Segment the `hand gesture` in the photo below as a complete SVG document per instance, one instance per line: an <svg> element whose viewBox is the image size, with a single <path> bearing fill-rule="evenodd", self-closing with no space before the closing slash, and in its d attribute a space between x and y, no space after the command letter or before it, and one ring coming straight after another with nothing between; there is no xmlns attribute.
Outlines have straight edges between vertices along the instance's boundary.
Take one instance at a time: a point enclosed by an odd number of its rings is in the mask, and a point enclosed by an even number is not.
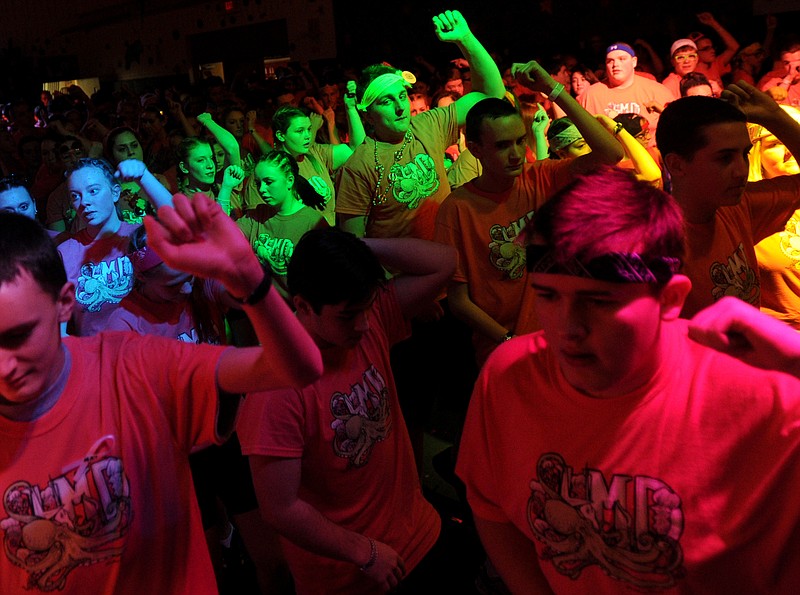
<svg viewBox="0 0 800 595"><path fill-rule="evenodd" d="M549 123L549 118L546 112L541 104L537 104L537 110L533 117L531 127L535 134L544 135L546 129Z"/></svg>
<svg viewBox="0 0 800 595"><path fill-rule="evenodd" d="M773 118L782 111L773 98L744 81L739 81L738 83L729 85L721 94L721 98L726 101L739 108L746 115L748 122L763 124L771 118Z"/></svg>
<svg viewBox="0 0 800 595"><path fill-rule="evenodd" d="M464 40L471 32L466 21L459 11L447 11L432 18L438 40L445 42L451 42L455 43Z"/></svg>
<svg viewBox="0 0 800 595"><path fill-rule="evenodd" d="M304 98L304 102L305 106L316 113L321 115L324 113L324 109L317 99L312 96L308 96Z"/></svg>
<svg viewBox="0 0 800 595"><path fill-rule="evenodd" d="M202 193L197 193L191 200L181 194L174 195L173 206L162 206L158 211L158 220L150 216L145 217L144 222L148 237L148 243L170 267L201 277L219 280L232 295L248 295L253 291L252 278L260 278L260 265L247 240L233 220L225 214L220 205Z"/></svg>
<svg viewBox="0 0 800 595"><path fill-rule="evenodd" d="M356 104L356 81L352 80L348 80L346 84L346 91L342 98L344 104L346 108L355 108Z"/></svg>
<svg viewBox="0 0 800 595"><path fill-rule="evenodd" d="M526 64L514 63L512 66L511 73L519 83L527 88L541 93L547 96L553 91L556 83L548 73L534 60Z"/></svg>
<svg viewBox="0 0 800 595"><path fill-rule="evenodd" d="M377 557L375 562L369 568L364 571L366 575L379 584L384 591L389 591L395 588L405 575L404 563L402 559L393 548L379 541L375 541L377 552Z"/></svg>
<svg viewBox="0 0 800 595"><path fill-rule="evenodd" d="M450 62L455 68L462 69L469 69L469 63L465 58L461 57L462 58L457 58L450 61Z"/></svg>
<svg viewBox="0 0 800 595"><path fill-rule="evenodd" d="M599 121L607 131L613 135L616 129L617 122L612 118L606 115L602 114L595 115L595 119Z"/></svg>
<svg viewBox="0 0 800 595"><path fill-rule="evenodd" d="M702 24L713 27L716 22L713 16L710 12L702 12L696 15L698 19Z"/></svg>
<svg viewBox="0 0 800 595"><path fill-rule="evenodd" d="M257 112L254 110L249 110L246 114L246 128L248 131L256 129L255 128L257 116Z"/></svg>
<svg viewBox="0 0 800 595"><path fill-rule="evenodd" d="M122 161L117 165L117 169L114 175L122 182L133 181L139 181L145 174L148 171L146 165L141 161L134 159L127 159Z"/></svg>
<svg viewBox="0 0 800 595"><path fill-rule="evenodd" d="M737 298L725 297L714 304L695 315L689 323L689 337L699 343L737 358L755 367L782 371L797 376L800 371L800 334L784 323L762 313L757 309Z"/></svg>
<svg viewBox="0 0 800 595"><path fill-rule="evenodd" d="M329 125L335 123L336 115L334 109L330 107L323 110L322 115Z"/></svg>
<svg viewBox="0 0 800 595"><path fill-rule="evenodd" d="M207 112L202 113L197 115L196 119L202 126L206 126L210 123L213 123L213 118L211 114Z"/></svg>
<svg viewBox="0 0 800 595"><path fill-rule="evenodd" d="M167 106L168 110L173 117L180 120L180 116L184 113L181 104L178 102L168 97L166 98Z"/></svg>
<svg viewBox="0 0 800 595"><path fill-rule="evenodd" d="M245 172L240 166L230 165L225 170L223 175L222 186L229 188L234 188L240 185L243 181L245 177Z"/></svg>

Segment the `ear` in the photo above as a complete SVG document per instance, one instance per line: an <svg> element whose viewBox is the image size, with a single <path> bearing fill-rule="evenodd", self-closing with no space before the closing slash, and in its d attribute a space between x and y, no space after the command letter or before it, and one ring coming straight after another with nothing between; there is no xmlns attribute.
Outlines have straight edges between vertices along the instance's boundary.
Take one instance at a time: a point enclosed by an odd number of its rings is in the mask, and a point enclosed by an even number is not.
<svg viewBox="0 0 800 595"><path fill-rule="evenodd" d="M121 195L121 185L119 184L114 184L111 189L112 198L114 203L117 203Z"/></svg>
<svg viewBox="0 0 800 595"><path fill-rule="evenodd" d="M65 323L70 320L75 302L75 287L73 283L67 282L61 289L57 298L56 303L58 314L58 319L60 323Z"/></svg>
<svg viewBox="0 0 800 595"><path fill-rule="evenodd" d="M280 132L281 131L277 131L275 132L275 136L280 142L284 142L285 141L285 137L284 133Z"/></svg>
<svg viewBox="0 0 800 595"><path fill-rule="evenodd" d="M692 287L690 279L686 275L676 274L672 278L662 289L660 294L661 314L661 319L665 321L672 321L679 317L685 301Z"/></svg>
<svg viewBox="0 0 800 595"><path fill-rule="evenodd" d="M181 172L185 174L188 174L188 170L183 161L179 162L178 166Z"/></svg>
<svg viewBox="0 0 800 595"><path fill-rule="evenodd" d="M681 177L687 160L675 153L670 153L663 156L664 162L671 176L676 177Z"/></svg>
<svg viewBox="0 0 800 595"><path fill-rule="evenodd" d="M290 188L294 187L295 179L295 175L291 173L287 175L287 186Z"/></svg>
<svg viewBox="0 0 800 595"><path fill-rule="evenodd" d="M632 59L632 64L635 69L638 63L638 58L637 56L633 56Z"/></svg>
<svg viewBox="0 0 800 595"><path fill-rule="evenodd" d="M298 317L308 316L313 313L313 309L311 305L305 298L300 295L292 296L292 302L295 310L296 310Z"/></svg>
<svg viewBox="0 0 800 595"><path fill-rule="evenodd" d="M467 140L466 145L469 150L476 159L481 160L481 147L480 143L473 141Z"/></svg>

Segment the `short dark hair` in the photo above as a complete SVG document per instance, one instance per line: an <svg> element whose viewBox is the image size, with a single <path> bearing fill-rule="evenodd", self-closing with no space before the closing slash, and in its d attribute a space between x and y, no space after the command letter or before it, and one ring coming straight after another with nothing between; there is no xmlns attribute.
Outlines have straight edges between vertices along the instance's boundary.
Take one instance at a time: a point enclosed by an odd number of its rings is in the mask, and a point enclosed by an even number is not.
<svg viewBox="0 0 800 595"><path fill-rule="evenodd" d="M485 120L489 119L493 120L515 115L521 118L518 110L506 100L490 97L477 102L468 112L466 120L466 139L473 142L480 142L482 124Z"/></svg>
<svg viewBox="0 0 800 595"><path fill-rule="evenodd" d="M615 167L605 167L579 177L543 205L534 218L533 234L537 243L543 243L553 250L556 260L564 262L574 259L586 261L611 252L636 252L644 259L663 257L682 258L685 250L682 214L677 202L668 194L647 183L639 181L629 172Z"/></svg>
<svg viewBox="0 0 800 595"><path fill-rule="evenodd" d="M0 285L13 281L24 271L29 272L43 291L47 293L57 300L63 287L67 282L67 276L60 256L52 240L45 229L37 221L16 213L0 212Z"/></svg>
<svg viewBox="0 0 800 595"><path fill-rule="evenodd" d="M673 153L690 160L696 152L709 144L704 132L707 126L720 123L739 122L746 124L746 116L736 107L721 99L703 96L692 96L678 99L670 103L660 116L656 133L657 147L664 156Z"/></svg>
<svg viewBox="0 0 800 595"><path fill-rule="evenodd" d="M319 313L323 305L333 305L341 303L358 304L366 302L385 281L385 272L377 258L365 243L354 235L335 228L308 230L295 247L287 272L289 293L293 296L300 296L309 302L315 312Z"/></svg>
<svg viewBox="0 0 800 595"><path fill-rule="evenodd" d="M685 97L689 89L701 86L711 86L709 79L702 73L694 71L686 74L680 79L679 86L681 97Z"/></svg>

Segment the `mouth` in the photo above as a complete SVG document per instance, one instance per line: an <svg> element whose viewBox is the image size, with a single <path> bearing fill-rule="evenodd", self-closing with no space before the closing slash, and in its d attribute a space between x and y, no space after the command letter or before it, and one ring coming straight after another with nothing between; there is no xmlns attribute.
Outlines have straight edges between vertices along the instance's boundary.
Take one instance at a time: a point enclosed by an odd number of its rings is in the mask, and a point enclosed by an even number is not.
<svg viewBox="0 0 800 595"><path fill-rule="evenodd" d="M568 350L560 349L560 354L564 362L568 364L572 367L584 367L592 365L596 362L596 358L592 353L579 351Z"/></svg>

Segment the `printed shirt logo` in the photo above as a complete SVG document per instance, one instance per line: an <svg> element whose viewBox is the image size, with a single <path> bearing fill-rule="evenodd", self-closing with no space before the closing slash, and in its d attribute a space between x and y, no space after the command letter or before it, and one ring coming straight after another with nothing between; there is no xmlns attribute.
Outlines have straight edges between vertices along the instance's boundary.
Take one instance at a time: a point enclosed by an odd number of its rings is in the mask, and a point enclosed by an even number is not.
<svg viewBox="0 0 800 595"><path fill-rule="evenodd" d="M133 272L131 262L127 256L121 256L110 262L102 261L98 264L91 262L85 264L81 267L76 289L76 301L91 312L99 312L104 303L117 304L129 293L133 285Z"/></svg>
<svg viewBox="0 0 800 595"><path fill-rule="evenodd" d="M262 264L268 264L276 275L286 275L288 264L294 251L294 244L289 238L284 238L274 237L267 233L261 233L253 244L254 250Z"/></svg>
<svg viewBox="0 0 800 595"><path fill-rule="evenodd" d="M784 255L792 261L792 265L795 270L800 270L800 233L800 217L796 211L785 225L785 230L779 233L779 246Z"/></svg>
<svg viewBox="0 0 800 595"><path fill-rule="evenodd" d="M760 306L760 286L758 277L747 261L743 243L739 243L738 248L729 256L727 264L715 262L710 266L710 276L713 283L712 296L715 301L727 296L733 296L743 300L755 306Z"/></svg>
<svg viewBox="0 0 800 595"><path fill-rule="evenodd" d="M679 540L683 532L684 520L681 499L668 485L659 479L645 476L614 475L608 485L601 471L587 468L576 474L559 454L548 453L541 456L537 464L537 479L530 481L531 495L528 502L528 523L536 537L544 546L542 558L562 574L576 581L585 567L598 565L606 575L639 588L671 588L683 574L682 564L683 556Z"/></svg>
<svg viewBox="0 0 800 595"><path fill-rule="evenodd" d="M636 102L630 101L632 102L609 102L604 111L605 114L613 118L617 115L626 113L641 114L642 112L641 106Z"/></svg>
<svg viewBox="0 0 800 595"><path fill-rule="evenodd" d="M533 219L534 211L532 210L521 218L507 226L496 224L489 229L490 242L488 246L489 252L489 260L494 267L504 273L504 278L513 279L518 279L523 276L526 268L526 257L525 248L516 241L519 235L528 223Z"/></svg>
<svg viewBox="0 0 800 595"><path fill-rule="evenodd" d="M124 550L124 537L130 527L132 516L129 482L119 458L94 454L103 446L114 442L113 436L106 436L98 440L84 459L74 463L43 486L33 485L24 480L16 481L5 489L3 496L3 506L6 517L0 520L5 555L15 565L28 573L27 589L45 592L64 589L70 574L76 567L119 560Z"/></svg>
<svg viewBox="0 0 800 595"><path fill-rule="evenodd" d="M413 161L404 165L394 163L390 170L390 177L395 181L392 191L396 201L406 205L409 210L417 208L424 199L435 194L439 190L440 182L435 167L435 162L429 154L421 153L416 156Z"/></svg>
<svg viewBox="0 0 800 595"><path fill-rule="evenodd" d="M313 176L309 178L308 177L308 181L317 193L321 196L323 200L323 204L327 205L332 195L332 191L330 187L326 184L325 180L319 176Z"/></svg>
<svg viewBox="0 0 800 595"><path fill-rule="evenodd" d="M349 467L361 467L367 464L375 444L384 440L390 435L392 421L389 409L388 391L385 380L377 369L373 365L363 373L363 383L351 385L351 393L335 392L331 399L331 411L334 417L331 426L335 433L333 444L334 453L340 457L349 458Z"/></svg>

